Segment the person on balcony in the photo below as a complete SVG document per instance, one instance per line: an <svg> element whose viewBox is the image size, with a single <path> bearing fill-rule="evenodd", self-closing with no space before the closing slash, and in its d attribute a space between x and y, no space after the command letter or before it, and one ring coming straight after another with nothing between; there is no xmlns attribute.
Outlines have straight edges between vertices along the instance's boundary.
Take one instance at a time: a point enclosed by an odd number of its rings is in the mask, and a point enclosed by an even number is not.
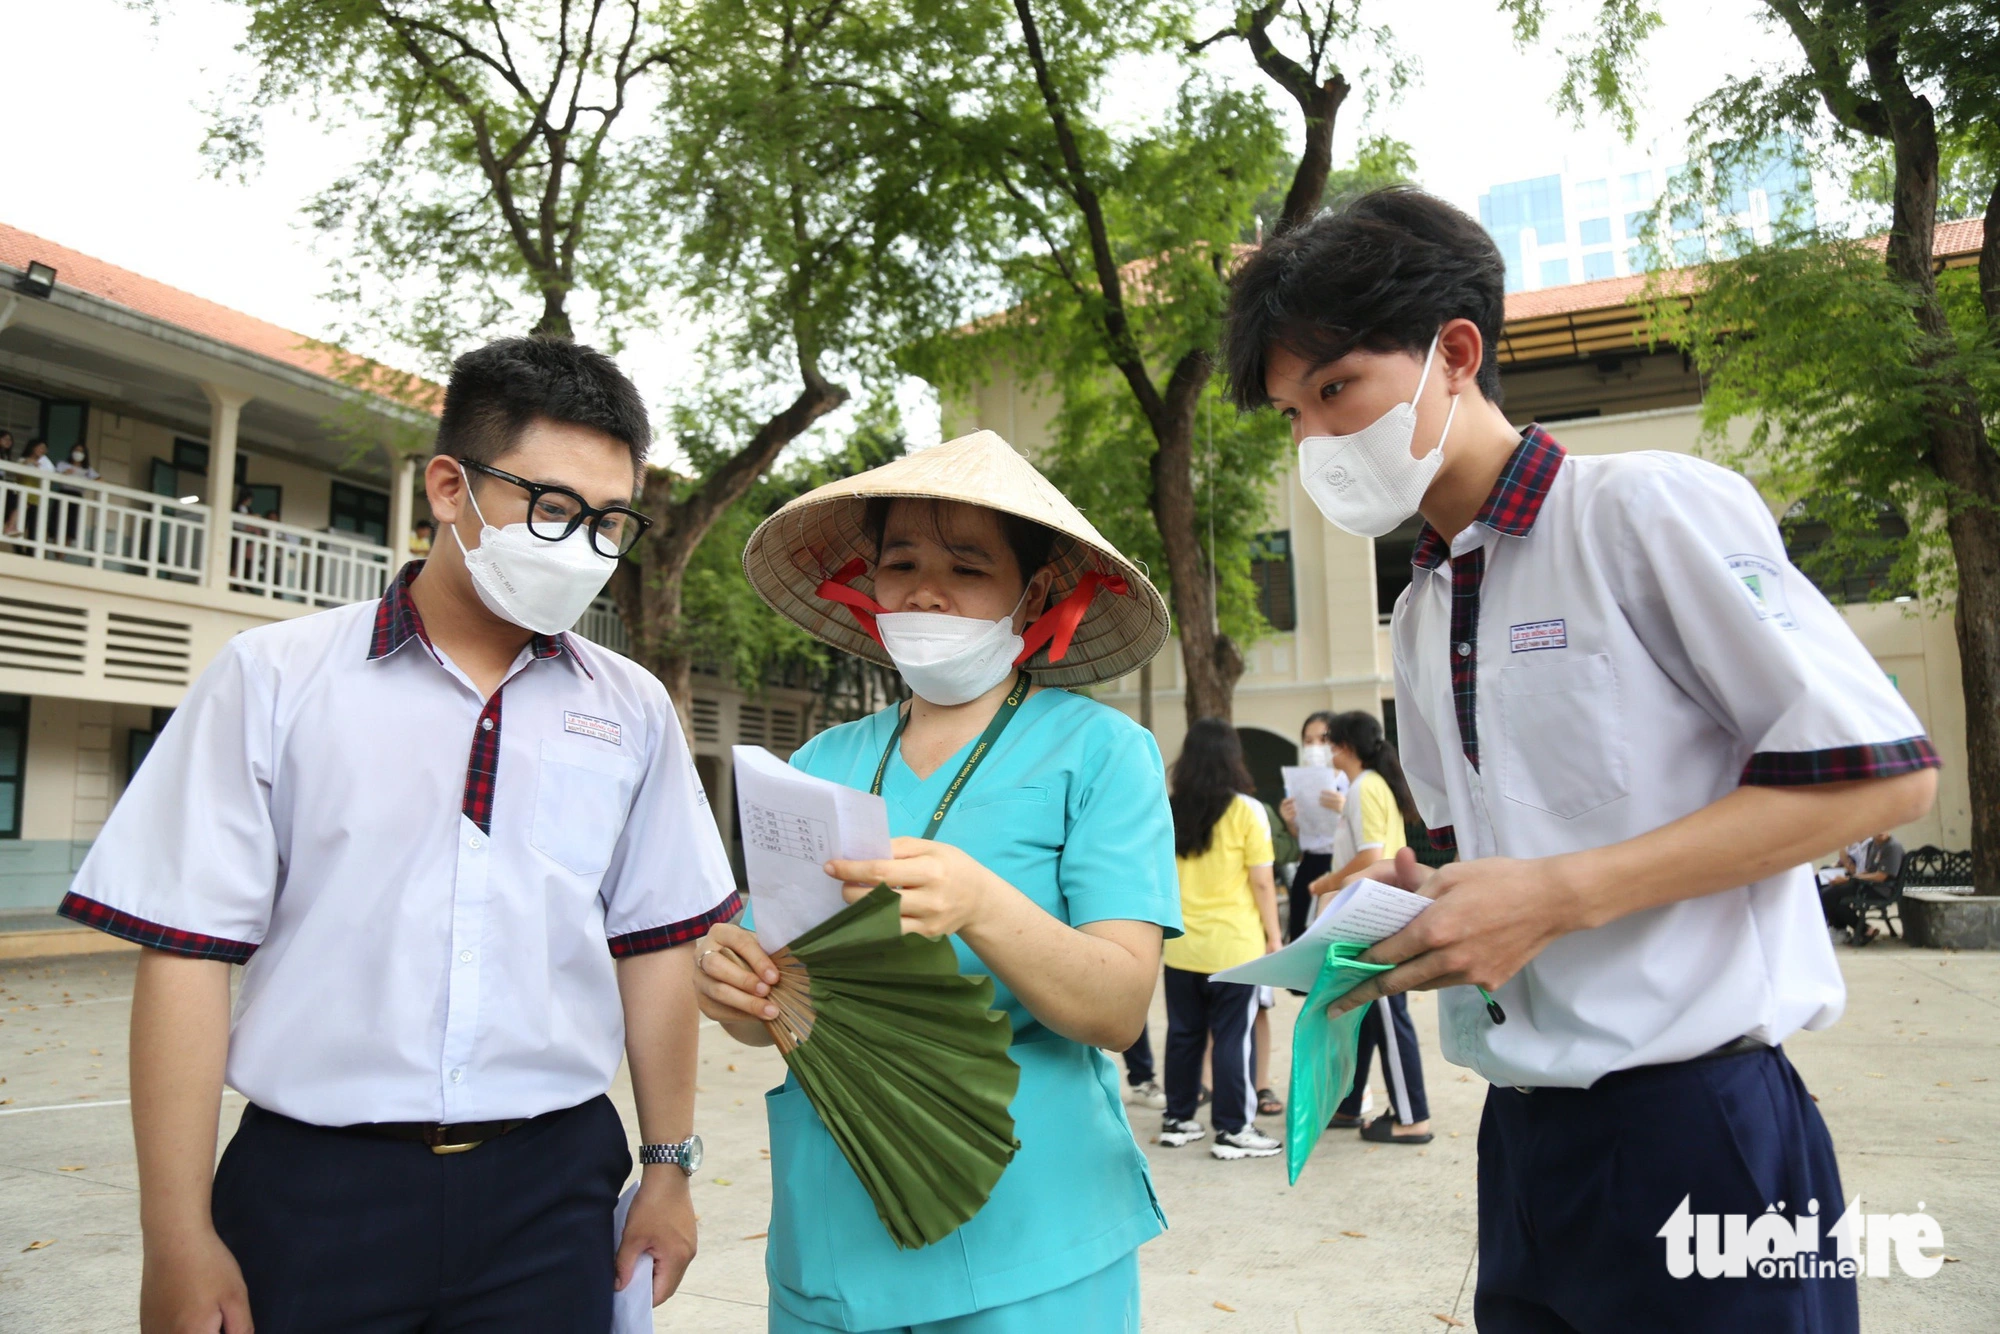
<svg viewBox="0 0 2000 1334"><path fill-rule="evenodd" d="M55 465L54 472L84 481L98 480L101 474L91 466L86 445L80 442L72 446L67 459ZM64 545L71 548L76 548L83 505L73 502L61 502L60 507L64 512ZM80 488L53 482L53 489L56 493L80 499L85 493Z"/></svg>
<svg viewBox="0 0 2000 1334"><path fill-rule="evenodd" d="M608 358L567 340L507 339L455 362L425 479L432 510L454 537L366 602L253 628L231 638L173 715L86 859L60 912L143 946L133 992L132 1102L145 1256L140 1322L144 1330L301 1331L496 1329L601 1334L610 1327L614 1284L650 1252L656 1303L675 1289L695 1247L689 1187L697 1030L691 942L739 909L727 856L666 690L638 664L566 633L649 522L627 506L652 437L642 397ZM618 1237L612 1211L632 1165L619 1115L606 1095L625 1056L649 1162ZM217 1165L219 1099L225 1081L250 1102ZM229 964L245 964L232 1023Z"/></svg>
<svg viewBox="0 0 2000 1334"><path fill-rule="evenodd" d="M46 438L38 436L29 440L19 461L20 465L53 474L56 466L48 457L48 443ZM4 518L4 533L11 538L25 535L21 520L22 500L18 495L12 497ZM39 502L30 499L25 506L25 533L31 536L35 534ZM20 483L22 490L32 494L40 491L44 484L39 481Z"/></svg>

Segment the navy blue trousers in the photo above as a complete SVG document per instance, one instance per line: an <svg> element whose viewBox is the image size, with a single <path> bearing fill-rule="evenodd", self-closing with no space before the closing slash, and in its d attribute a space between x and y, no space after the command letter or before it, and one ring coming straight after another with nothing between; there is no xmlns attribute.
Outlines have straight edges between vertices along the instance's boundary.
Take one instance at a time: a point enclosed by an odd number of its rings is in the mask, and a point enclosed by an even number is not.
<svg viewBox="0 0 2000 1334"><path fill-rule="evenodd" d="M1373 1052L1381 1051L1389 1102L1389 1113L1397 1124L1410 1125L1430 1118L1416 1031L1408 1009L1408 996L1400 993L1370 1003L1360 1025L1355 1076L1352 1087L1335 1111L1343 1116L1359 1116L1367 1088Z"/></svg>
<svg viewBox="0 0 2000 1334"><path fill-rule="evenodd" d="M1670 1276L1662 1229L1686 1198L1691 1213L1756 1217L1775 1204L1786 1218L1806 1215L1817 1200L1821 1254L1830 1261L1837 1254L1828 1233L1845 1208L1831 1138L1803 1083L1780 1049L1616 1072L1588 1090L1490 1088L1479 1136L1479 1269L1474 1312L1480 1334L1851 1334L1860 1327L1853 1279Z"/></svg>
<svg viewBox="0 0 2000 1334"><path fill-rule="evenodd" d="M601 1096L572 1109L549 1114L466 1152L438 1156L422 1144L371 1138L316 1127L251 1106L218 1165L211 1201L214 1224L244 1273L257 1334L515 1334L602 1334L609 1328L614 1266L612 1210L632 1166L624 1131L610 1099Z"/></svg>
<svg viewBox="0 0 2000 1334"><path fill-rule="evenodd" d="M1309 889L1313 881L1333 870L1330 853L1302 852L1289 888L1286 936L1287 941L1299 939L1306 929L1313 897Z"/></svg>
<svg viewBox="0 0 2000 1334"><path fill-rule="evenodd" d="M1165 1048L1166 1117L1178 1120L1194 1120L1198 1108L1203 1055L1213 1037L1211 1120L1218 1134L1242 1131L1256 1116L1256 1097L1253 1085L1251 1029L1257 1009L1255 985L1211 980L1211 975L1167 967L1163 969L1168 1026Z"/></svg>
<svg viewBox="0 0 2000 1334"><path fill-rule="evenodd" d="M1156 1076L1154 1058L1147 1029L1143 1028L1138 1038L1123 1054L1128 1084L1135 1087L1154 1080Z"/></svg>

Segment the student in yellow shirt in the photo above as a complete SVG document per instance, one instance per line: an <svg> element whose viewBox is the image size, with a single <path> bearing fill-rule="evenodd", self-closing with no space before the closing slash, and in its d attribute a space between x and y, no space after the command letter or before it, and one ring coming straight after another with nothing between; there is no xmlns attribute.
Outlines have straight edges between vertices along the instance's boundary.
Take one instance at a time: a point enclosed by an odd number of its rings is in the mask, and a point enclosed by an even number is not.
<svg viewBox="0 0 2000 1334"><path fill-rule="evenodd" d="M1278 949L1280 942L1269 815L1255 798L1237 734L1227 721L1210 718L1193 723L1169 777L1184 934L1164 945L1165 996L1168 1015L1165 1068L1167 1102L1159 1144L1175 1148L1203 1138L1206 1130L1196 1121L1203 1050L1213 1039L1211 1117L1216 1133L1211 1155L1225 1160L1276 1155L1283 1144L1257 1131L1251 1033L1259 1002L1255 985L1214 981L1211 975Z"/></svg>
<svg viewBox="0 0 2000 1334"><path fill-rule="evenodd" d="M1330 1128L1360 1128L1364 1140L1417 1146L1432 1141L1417 1037L1404 995L1398 994L1370 1004L1362 1021L1354 1085L1331 1119ZM1349 828L1358 852L1347 864L1312 882L1315 896L1328 895L1382 862L1390 863L1407 844L1404 822L1420 818L1394 747L1385 740L1381 723L1370 712L1356 711L1335 715L1328 729L1335 767L1350 780ZM1391 1110L1364 1125L1359 1120L1374 1048L1381 1051Z"/></svg>

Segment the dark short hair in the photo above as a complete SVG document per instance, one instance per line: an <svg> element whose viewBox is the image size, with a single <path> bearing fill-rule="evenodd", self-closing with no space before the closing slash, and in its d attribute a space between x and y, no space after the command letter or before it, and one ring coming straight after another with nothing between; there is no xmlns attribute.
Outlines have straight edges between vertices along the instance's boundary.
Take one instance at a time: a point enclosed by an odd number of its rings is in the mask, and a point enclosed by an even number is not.
<svg viewBox="0 0 2000 1334"><path fill-rule="evenodd" d="M602 432L627 447L636 477L641 474L652 437L647 412L639 392L612 360L588 346L567 339L531 336L500 339L459 357L453 364L438 428L435 452L489 465L515 445L524 429L535 419L582 426Z"/></svg>
<svg viewBox="0 0 2000 1334"><path fill-rule="evenodd" d="M1484 339L1484 355L1477 379L1482 395L1497 405L1502 397L1497 354L1504 319L1505 264L1496 246L1477 222L1453 206L1412 186L1395 186L1371 192L1270 239L1250 255L1233 279L1224 335L1229 394L1238 407L1246 411L1267 405L1266 376L1271 349L1281 347L1319 366L1359 349L1425 353L1441 326L1454 318L1472 319Z"/></svg>

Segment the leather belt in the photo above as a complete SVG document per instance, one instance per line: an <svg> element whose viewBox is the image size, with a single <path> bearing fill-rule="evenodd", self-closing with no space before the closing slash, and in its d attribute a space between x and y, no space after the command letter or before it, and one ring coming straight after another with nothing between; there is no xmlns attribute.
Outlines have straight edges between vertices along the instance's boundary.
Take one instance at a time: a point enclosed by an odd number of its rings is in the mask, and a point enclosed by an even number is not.
<svg viewBox="0 0 2000 1334"><path fill-rule="evenodd" d="M435 1154L454 1154L468 1151L487 1141L504 1135L528 1123L526 1118L471 1123L447 1124L405 1122L365 1123L333 1128L345 1133L424 1144Z"/></svg>

